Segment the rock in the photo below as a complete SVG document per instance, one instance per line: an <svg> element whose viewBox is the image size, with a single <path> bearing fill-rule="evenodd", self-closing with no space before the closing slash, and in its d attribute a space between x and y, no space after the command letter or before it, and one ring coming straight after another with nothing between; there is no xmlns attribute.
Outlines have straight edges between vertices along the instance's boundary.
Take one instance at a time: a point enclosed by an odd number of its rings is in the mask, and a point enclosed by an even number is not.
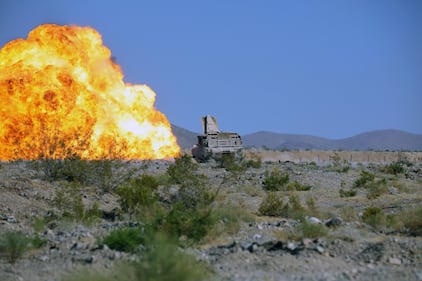
<svg viewBox="0 0 422 281"><path fill-rule="evenodd" d="M89 246L85 243L79 242L77 242L73 244L71 248L73 250L82 250L87 248Z"/></svg>
<svg viewBox="0 0 422 281"><path fill-rule="evenodd" d="M289 251L293 251L297 249L297 245L296 244L292 242L288 242L287 247L286 247Z"/></svg>
<svg viewBox="0 0 422 281"><path fill-rule="evenodd" d="M335 227L339 226L343 224L343 222L340 217L336 217L332 218L325 222L325 225L328 227Z"/></svg>
<svg viewBox="0 0 422 281"><path fill-rule="evenodd" d="M324 252L324 248L320 246L317 246L315 249L318 253L323 254Z"/></svg>
<svg viewBox="0 0 422 281"><path fill-rule="evenodd" d="M15 217L13 216L6 216L5 215L4 220L10 223L17 223L17 221Z"/></svg>
<svg viewBox="0 0 422 281"><path fill-rule="evenodd" d="M90 255L84 255L80 256L72 257L72 261L75 262L79 262L87 264L90 264L94 262L94 256Z"/></svg>
<svg viewBox="0 0 422 281"><path fill-rule="evenodd" d="M43 255L37 258L39 259L39 260L43 262L44 262L48 261L49 257L47 255Z"/></svg>
<svg viewBox="0 0 422 281"><path fill-rule="evenodd" d="M390 264L399 265L402 263L401 259L392 257L391 256L388 260L388 261Z"/></svg>
<svg viewBox="0 0 422 281"><path fill-rule="evenodd" d="M310 247L311 244L313 244L313 241L311 239L307 238L304 238L302 242L305 248Z"/></svg>
<svg viewBox="0 0 422 281"><path fill-rule="evenodd" d="M253 236L253 240L256 240L254 241L261 239L262 235L258 234L254 234Z"/></svg>
<svg viewBox="0 0 422 281"><path fill-rule="evenodd" d="M306 219L308 223L313 224L317 224L322 223L321 220L315 217L307 217Z"/></svg>

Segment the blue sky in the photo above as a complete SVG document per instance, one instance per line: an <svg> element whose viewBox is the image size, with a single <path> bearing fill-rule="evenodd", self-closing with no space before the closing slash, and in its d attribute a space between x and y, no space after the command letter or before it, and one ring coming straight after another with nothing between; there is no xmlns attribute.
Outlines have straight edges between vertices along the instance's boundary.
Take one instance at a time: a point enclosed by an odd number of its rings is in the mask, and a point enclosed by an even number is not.
<svg viewBox="0 0 422 281"><path fill-rule="evenodd" d="M257 1L240 0L200 1L87 1L44 1L0 0L0 46L14 39L27 36L28 32L38 25L45 23L70 24L93 27L102 34L104 42L123 69L125 81L134 84L148 84L157 94L156 108L165 114L171 123L196 132L201 132L200 117L206 114L216 115L222 130L246 134L263 130L282 133L307 134L337 139L377 129L398 129L422 135L422 0L381 1L338 0L326 1Z"/></svg>

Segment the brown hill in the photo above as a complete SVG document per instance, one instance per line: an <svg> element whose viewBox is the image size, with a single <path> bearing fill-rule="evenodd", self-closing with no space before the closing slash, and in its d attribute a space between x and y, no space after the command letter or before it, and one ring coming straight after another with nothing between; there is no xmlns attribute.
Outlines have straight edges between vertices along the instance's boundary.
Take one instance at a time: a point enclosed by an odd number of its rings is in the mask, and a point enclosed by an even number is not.
<svg viewBox="0 0 422 281"><path fill-rule="evenodd" d="M266 131L262 131L242 136L245 147L254 147L258 148L265 147L271 149L304 150L391 150L395 151L399 150L410 151L422 151L422 135L416 134L398 130L378 130L363 133L347 138L334 140L310 135L290 134L284 134ZM172 125L173 132L177 138L179 145L183 148L190 148L195 144L198 133L190 131L176 125Z"/></svg>

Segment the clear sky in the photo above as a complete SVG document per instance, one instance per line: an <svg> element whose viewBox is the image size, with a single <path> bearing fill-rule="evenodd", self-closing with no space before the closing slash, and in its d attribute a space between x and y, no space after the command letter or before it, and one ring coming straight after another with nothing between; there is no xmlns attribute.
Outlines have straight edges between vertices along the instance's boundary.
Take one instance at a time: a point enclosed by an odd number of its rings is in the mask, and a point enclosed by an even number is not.
<svg viewBox="0 0 422 281"><path fill-rule="evenodd" d="M171 123L196 132L201 132L200 117L207 114L216 115L221 130L238 132L243 135L263 130L282 133L307 134L337 139L377 129L398 129L422 135L422 0L379 0L363 1L357 0L307 1L295 0L253 1L243 0L185 1L146 1L80 0L64 1L56 0L46 1L0 0L0 46L14 39L27 36L29 31L42 23L71 24L93 27L102 34L104 42L123 69L125 81L134 84L148 84L157 94L156 108L165 114Z"/></svg>

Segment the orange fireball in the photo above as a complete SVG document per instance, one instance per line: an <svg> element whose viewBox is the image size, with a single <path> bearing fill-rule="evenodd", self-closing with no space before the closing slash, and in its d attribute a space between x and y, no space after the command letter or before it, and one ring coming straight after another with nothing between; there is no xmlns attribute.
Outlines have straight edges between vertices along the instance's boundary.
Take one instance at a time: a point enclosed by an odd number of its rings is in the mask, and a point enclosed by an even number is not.
<svg viewBox="0 0 422 281"><path fill-rule="evenodd" d="M131 85L124 83L121 68L111 60L111 51L102 44L101 35L94 29L86 27L46 24L37 27L30 32L27 39L17 39L6 44L0 51L0 160L27 159L80 157L86 159L159 159L177 156L180 151L166 116L154 108L155 94L147 85Z"/></svg>

